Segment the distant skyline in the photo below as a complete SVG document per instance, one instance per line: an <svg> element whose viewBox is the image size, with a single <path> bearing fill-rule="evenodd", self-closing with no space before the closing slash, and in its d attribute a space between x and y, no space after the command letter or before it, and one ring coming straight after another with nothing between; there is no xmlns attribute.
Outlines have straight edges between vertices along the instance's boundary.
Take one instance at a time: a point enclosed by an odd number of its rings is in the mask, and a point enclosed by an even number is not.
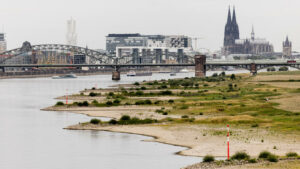
<svg viewBox="0 0 300 169"><path fill-rule="evenodd" d="M153 34L163 34L172 35L177 34L186 35L194 37L203 37L198 43L199 47L214 50L219 50L223 43L225 22L226 24L228 5L235 6L237 17L237 21L239 25L241 38L250 38L253 24L256 37L265 38L273 44L276 52L282 52L282 44L287 34L293 43L293 50L300 51L300 12L299 8L300 4L299 0L205 0L150 0L112 0L108 1L100 0L87 0L78 2L70 0L53 0L49 1L31 0L24 1L10 0L1 3L0 10L0 24L6 34L6 38L8 42L8 49L20 47L24 41L28 41L32 44L51 43L58 43L65 44L66 30L66 21L71 17L76 20L77 25L78 43L79 46L87 46L94 49L105 49L105 36L110 33L130 33Z"/></svg>

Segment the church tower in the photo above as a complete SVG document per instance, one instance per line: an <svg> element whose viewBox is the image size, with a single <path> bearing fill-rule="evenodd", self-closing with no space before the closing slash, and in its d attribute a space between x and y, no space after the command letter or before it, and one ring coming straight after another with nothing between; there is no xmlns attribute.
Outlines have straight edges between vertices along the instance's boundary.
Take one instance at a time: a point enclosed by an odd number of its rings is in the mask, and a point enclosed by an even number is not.
<svg viewBox="0 0 300 169"><path fill-rule="evenodd" d="M237 23L236 18L235 8L233 8L233 15L231 18L231 13L230 6L228 10L227 22L225 28L224 39L223 54L227 55L230 54L234 53L235 49L235 40L239 39L239 27Z"/></svg>
<svg viewBox="0 0 300 169"><path fill-rule="evenodd" d="M290 58L292 57L292 42L290 41L289 40L287 35L285 42L284 40L283 45L283 57Z"/></svg>

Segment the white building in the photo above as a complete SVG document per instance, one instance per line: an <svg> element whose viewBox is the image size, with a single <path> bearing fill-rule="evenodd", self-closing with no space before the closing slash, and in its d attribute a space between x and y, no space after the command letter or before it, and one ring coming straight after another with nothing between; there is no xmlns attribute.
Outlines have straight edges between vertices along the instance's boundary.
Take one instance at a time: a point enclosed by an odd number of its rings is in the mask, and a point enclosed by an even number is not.
<svg viewBox="0 0 300 169"><path fill-rule="evenodd" d="M67 21L67 27L66 42L67 45L71 45L76 46L77 44L77 40L76 25L76 21L71 18L71 19Z"/></svg>
<svg viewBox="0 0 300 169"><path fill-rule="evenodd" d="M6 51L7 49L7 43L5 38L5 34L4 33L0 33L0 53L2 53Z"/></svg>

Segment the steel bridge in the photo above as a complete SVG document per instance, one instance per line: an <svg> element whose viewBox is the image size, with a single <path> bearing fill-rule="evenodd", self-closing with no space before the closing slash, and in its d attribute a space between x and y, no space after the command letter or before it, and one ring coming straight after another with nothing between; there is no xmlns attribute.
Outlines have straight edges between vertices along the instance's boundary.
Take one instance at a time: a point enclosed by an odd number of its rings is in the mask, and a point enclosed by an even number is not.
<svg viewBox="0 0 300 169"><path fill-rule="evenodd" d="M249 70L252 74L256 74L258 70L264 69L269 67L278 66L285 66L300 69L300 63L296 62L291 63L284 61L240 61L224 62L212 61L206 60L206 56L202 55L197 55L191 59L188 60L188 63L168 64L160 63L140 63L120 62L122 57L111 56L101 52L82 47L68 45L54 44L47 44L35 45L31 46L30 42L24 42L21 48L10 50L0 54L0 69L4 72L6 68L31 68L54 67L74 67L78 68L85 67L104 68L107 67L114 68L113 79L117 80L120 79L120 69L124 67L130 68L143 67L180 67L195 66L195 75L199 77L206 75L206 71L216 68L220 67L231 66ZM88 57L90 60L89 64L21 64L7 63L8 60L18 57L25 53L31 53L32 56L36 51L56 51L73 52L79 54L83 54Z"/></svg>

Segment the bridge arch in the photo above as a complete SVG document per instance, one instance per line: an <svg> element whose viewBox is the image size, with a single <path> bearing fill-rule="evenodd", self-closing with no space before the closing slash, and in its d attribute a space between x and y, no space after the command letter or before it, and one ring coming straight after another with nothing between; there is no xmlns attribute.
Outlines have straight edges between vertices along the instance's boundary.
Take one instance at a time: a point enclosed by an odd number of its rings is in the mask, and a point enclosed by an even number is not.
<svg viewBox="0 0 300 169"><path fill-rule="evenodd" d="M44 51L58 51L73 52L79 54L84 54L91 59L94 63L98 62L102 64L109 63L110 63L112 59L113 58L105 53L104 53L94 50L82 47L69 45L59 44L44 44L32 45L28 42L27 41L23 43L22 47L6 51L2 53L0 53L1 58L0 59L0 64L3 64L8 60L16 57L29 52Z"/></svg>

